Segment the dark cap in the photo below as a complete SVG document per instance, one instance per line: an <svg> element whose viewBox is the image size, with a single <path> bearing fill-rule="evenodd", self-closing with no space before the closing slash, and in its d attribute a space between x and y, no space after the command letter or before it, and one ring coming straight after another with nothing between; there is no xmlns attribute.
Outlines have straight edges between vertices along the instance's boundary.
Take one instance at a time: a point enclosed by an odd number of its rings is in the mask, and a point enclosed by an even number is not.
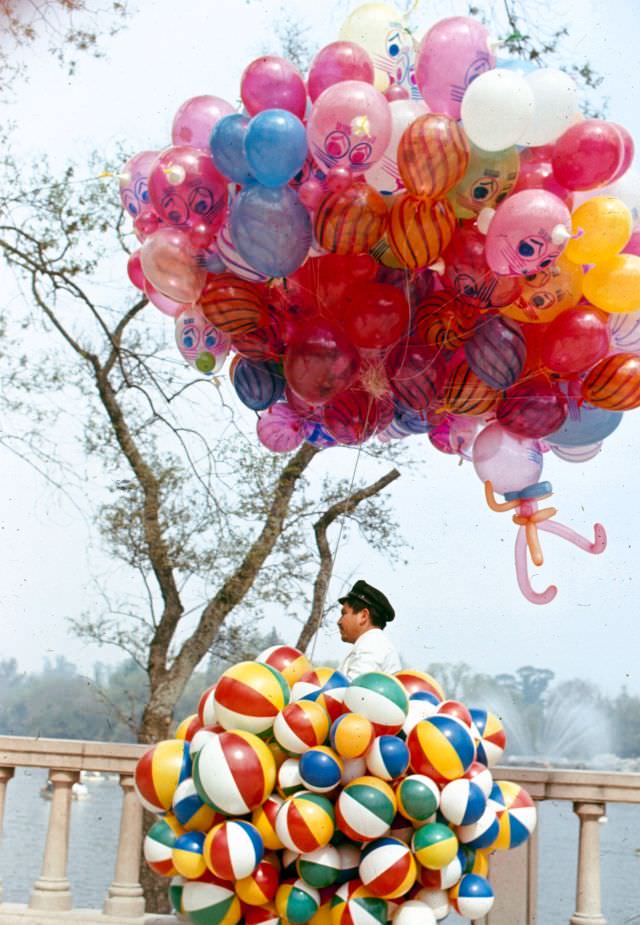
<svg viewBox="0 0 640 925"><path fill-rule="evenodd" d="M340 604L356 599L367 607L373 609L384 622L389 622L393 620L395 616L395 612L388 599L382 592L363 580L357 580L347 595L338 599Z"/></svg>

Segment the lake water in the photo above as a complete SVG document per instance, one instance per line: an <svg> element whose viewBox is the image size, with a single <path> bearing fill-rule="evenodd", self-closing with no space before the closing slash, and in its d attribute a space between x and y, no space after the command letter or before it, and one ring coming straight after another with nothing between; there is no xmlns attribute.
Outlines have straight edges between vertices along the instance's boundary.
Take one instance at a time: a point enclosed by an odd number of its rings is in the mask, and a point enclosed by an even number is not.
<svg viewBox="0 0 640 925"><path fill-rule="evenodd" d="M73 802L68 874L76 907L101 908L113 875L120 819L121 791L116 780L88 781L89 799ZM40 874L50 803L40 797L39 791L46 781L46 771L18 769L7 790L4 833L0 845L0 875L3 885L3 899L8 902L27 902L33 882ZM609 925L640 925L640 805L610 804L607 809L608 822L601 826L601 871L604 914ZM540 805L540 845L538 911L539 925L568 925L570 916L575 910L575 886L578 837L578 821L569 802L546 801ZM465 921L452 915L445 921Z"/></svg>

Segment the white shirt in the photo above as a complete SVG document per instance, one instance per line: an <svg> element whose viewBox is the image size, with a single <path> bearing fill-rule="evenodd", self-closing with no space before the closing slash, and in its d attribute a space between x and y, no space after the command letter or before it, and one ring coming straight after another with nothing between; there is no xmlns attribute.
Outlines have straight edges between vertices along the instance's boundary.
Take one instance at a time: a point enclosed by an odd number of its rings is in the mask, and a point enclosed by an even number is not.
<svg viewBox="0 0 640 925"><path fill-rule="evenodd" d="M401 664L398 654L387 634L379 628L372 628L360 636L340 666L339 671L347 676L350 681L361 674L372 671L379 671L387 673L394 673L400 670Z"/></svg>

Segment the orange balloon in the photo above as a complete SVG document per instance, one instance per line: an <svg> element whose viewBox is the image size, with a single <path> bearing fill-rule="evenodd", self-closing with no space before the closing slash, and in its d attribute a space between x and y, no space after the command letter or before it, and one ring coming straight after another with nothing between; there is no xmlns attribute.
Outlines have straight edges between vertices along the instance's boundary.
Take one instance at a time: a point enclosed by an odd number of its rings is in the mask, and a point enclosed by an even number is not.
<svg viewBox="0 0 640 925"><path fill-rule="evenodd" d="M452 351L461 346L465 340L473 335L477 314L449 292L433 292L415 308L414 325L417 338L432 347Z"/></svg>
<svg viewBox="0 0 640 925"><path fill-rule="evenodd" d="M357 254L369 252L384 234L388 218L387 208L384 199L376 190L364 183L356 183L344 191L330 194L321 201L315 216L315 236L319 245L326 250L340 254Z"/></svg>
<svg viewBox="0 0 640 925"><path fill-rule="evenodd" d="M223 273L210 276L197 302L207 320L217 328L232 336L247 334L267 322L267 307L263 302L257 286L230 273Z"/></svg>
<svg viewBox="0 0 640 925"><path fill-rule="evenodd" d="M481 415L493 409L501 397L501 393L488 385L471 370L465 359L461 357L449 366L443 388L440 394L441 402L439 410L459 415L464 414L474 416Z"/></svg>
<svg viewBox="0 0 640 925"><path fill-rule="evenodd" d="M517 300L510 305L500 309L501 313L517 321L532 324L546 324L554 320L561 312L578 304L582 294L584 274L582 268L561 255L553 266L548 267L534 275L527 277L521 293Z"/></svg>
<svg viewBox="0 0 640 925"><path fill-rule="evenodd" d="M428 266L436 260L449 244L456 226L456 219L451 205L445 200L432 200L417 198L407 192L396 198L391 208L387 237L393 253L402 266L412 269L420 269Z"/></svg>
<svg viewBox="0 0 640 925"><path fill-rule="evenodd" d="M609 410L624 411L640 407L640 355L620 353L612 355L603 359L592 368L583 383L582 394L585 400L592 404Z"/></svg>
<svg viewBox="0 0 640 925"><path fill-rule="evenodd" d="M406 188L414 195L435 198L443 196L461 180L468 167L470 155L469 143L463 130L455 120L446 115L437 113L427 113L413 121L405 130L398 145L397 160L400 174Z"/></svg>

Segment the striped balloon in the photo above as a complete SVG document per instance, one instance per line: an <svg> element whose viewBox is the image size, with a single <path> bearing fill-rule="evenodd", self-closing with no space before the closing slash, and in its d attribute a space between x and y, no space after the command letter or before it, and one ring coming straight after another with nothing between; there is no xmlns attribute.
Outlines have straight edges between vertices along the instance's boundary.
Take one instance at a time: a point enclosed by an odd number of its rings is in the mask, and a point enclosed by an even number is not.
<svg viewBox="0 0 640 925"><path fill-rule="evenodd" d="M322 424L326 431L341 445L351 445L363 443L373 436L378 429L384 415L386 403L375 398L368 392L363 389L352 388L339 393L331 398L324 406L322 410Z"/></svg>
<svg viewBox="0 0 640 925"><path fill-rule="evenodd" d="M257 286L230 273L223 273L218 275L210 276L197 303L207 320L218 329L232 336L248 333L266 322L267 309Z"/></svg>
<svg viewBox="0 0 640 925"><path fill-rule="evenodd" d="M416 863L409 846L397 838L385 837L372 842L363 849L359 870L360 879L365 887L374 895L387 899L393 899L404 895L414 884L417 872Z"/></svg>
<svg viewBox="0 0 640 925"><path fill-rule="evenodd" d="M386 236L392 251L401 266L414 270L427 267L436 261L451 241L456 225L456 219L450 204L445 200L432 200L416 198L409 193L405 193L395 198L391 209Z"/></svg>
<svg viewBox="0 0 640 925"><path fill-rule="evenodd" d="M336 823L341 832L354 841L361 842L371 841L388 833L396 813L396 800L394 792L389 785L375 777L365 776L356 779L345 785L336 802Z"/></svg>
<svg viewBox="0 0 640 925"><path fill-rule="evenodd" d="M497 404L500 397L500 393L488 385L473 372L463 355L454 357L448 367L445 381L441 391L441 410L458 415L481 415L493 409Z"/></svg>
<svg viewBox="0 0 640 925"><path fill-rule="evenodd" d="M259 442L270 451L281 453L291 452L301 445L305 438L306 431L305 427L306 423L286 402L280 402L270 407L259 416L256 429Z"/></svg>
<svg viewBox="0 0 640 925"><path fill-rule="evenodd" d="M249 876L263 859L264 853L264 845L257 829L251 823L241 820L230 820L218 824L209 831L204 842L203 854L207 866L214 875L224 880L236 880Z"/></svg>
<svg viewBox="0 0 640 925"><path fill-rule="evenodd" d="M154 813L161 813L170 809L175 791L179 783L191 776L191 763L189 745L185 740L175 739L160 742L145 752L137 763L134 774L135 790L144 808Z"/></svg>
<svg viewBox="0 0 640 925"><path fill-rule="evenodd" d="M401 342L391 352L388 359L389 379L393 393L403 406L414 411L423 411L435 402L445 371L445 361L441 354L430 347L412 340Z"/></svg>
<svg viewBox="0 0 640 925"><path fill-rule="evenodd" d="M472 371L492 388L502 390L514 384L520 376L526 357L526 342L519 323L496 316L489 316L478 324L472 336L464 345L465 357Z"/></svg>
<svg viewBox="0 0 640 925"><path fill-rule="evenodd" d="M475 321L468 317L469 313L464 312L458 299L449 292L438 291L431 293L417 307L414 314L414 326L416 338L428 345L438 349L452 351L458 348L473 334Z"/></svg>
<svg viewBox="0 0 640 925"><path fill-rule="evenodd" d="M265 410L281 399L284 393L285 381L280 367L273 361L252 361L237 354L229 369L229 376L235 391L242 403L252 410L257 411Z"/></svg>
<svg viewBox="0 0 640 925"><path fill-rule="evenodd" d="M309 700L300 700L287 705L275 719L273 729L273 733L277 741L285 751L295 754L301 754L309 748L324 744L329 731L329 719L324 709L319 703ZM293 692L295 696L295 685Z"/></svg>
<svg viewBox="0 0 640 925"><path fill-rule="evenodd" d="M404 668L395 673L395 677L399 680L409 695L421 691L435 695L438 701L443 701L445 698L445 692L441 685L430 674L413 669Z"/></svg>
<svg viewBox="0 0 640 925"><path fill-rule="evenodd" d="M499 826L498 836L492 846L497 850L505 850L515 848L524 843L535 829L537 820L537 811L533 801L525 789L510 781L495 781L489 800L496 812Z"/></svg>
<svg viewBox="0 0 640 925"><path fill-rule="evenodd" d="M384 198L367 184L356 183L344 191L330 194L322 200L315 214L315 236L319 245L328 251L340 254L353 254L368 253L385 232L388 218L387 208Z"/></svg>
<svg viewBox="0 0 640 925"><path fill-rule="evenodd" d="M581 464L589 461L594 458L601 452L603 444L604 443L600 442L579 447L550 445L551 452L564 461Z"/></svg>
<svg viewBox="0 0 640 925"><path fill-rule="evenodd" d="M298 879L292 883L283 883L279 888L276 895L276 908L282 920L293 925L303 925L310 920L317 911L320 905L320 896L317 890L302 879Z"/></svg>
<svg viewBox="0 0 640 925"><path fill-rule="evenodd" d="M498 716L487 710L476 708L471 708L470 713L473 722L472 731L476 744L477 752L477 761L488 767L492 767L499 762L506 747L506 735L504 727Z"/></svg>
<svg viewBox="0 0 640 925"><path fill-rule="evenodd" d="M331 902L331 925L386 925L388 918L388 904L383 898L374 896L359 880L355 879L346 883L339 888Z"/></svg>
<svg viewBox="0 0 640 925"><path fill-rule="evenodd" d="M635 353L640 353L640 311L635 311L630 313L614 313L609 316L609 327L612 347L622 352Z"/></svg>
<svg viewBox="0 0 640 925"><path fill-rule="evenodd" d="M475 758L475 746L469 729L456 718L445 715L435 715L418 723L408 736L407 743L410 752L412 769L417 773L427 775L439 783L457 779L463 776Z"/></svg>
<svg viewBox="0 0 640 925"><path fill-rule="evenodd" d="M536 376L530 379L517 383L509 389L505 396L498 404L496 411L497 420L505 429L521 437L541 438L560 428L565 422L568 412L568 405L566 397L557 384L548 381L544 376ZM640 404L640 358L636 358L638 372L638 404ZM586 390L586 381L583 387L583 395ZM592 399L588 398L592 403L597 404Z"/></svg>
<svg viewBox="0 0 640 925"><path fill-rule="evenodd" d="M640 406L640 356L630 353L618 353L605 358L595 365L582 384L582 394L585 400L598 407L620 411L630 410Z"/></svg>
<svg viewBox="0 0 640 925"><path fill-rule="evenodd" d="M275 759L266 744L255 735L244 731L236 730L221 733L205 744L194 761L194 781L199 794L206 803L227 815L244 815L262 804L273 789L276 776Z"/></svg>
<svg viewBox="0 0 640 925"><path fill-rule="evenodd" d="M345 705L353 712L360 713L371 721L376 735L393 735L401 730L408 711L408 698L403 686L393 675L382 672L369 671L353 679L345 695Z"/></svg>
<svg viewBox="0 0 640 925"><path fill-rule="evenodd" d="M335 826L334 807L327 798L314 793L303 791L285 800L276 817L276 831L285 848L298 853L306 853L328 844L334 834Z"/></svg>
<svg viewBox="0 0 640 925"><path fill-rule="evenodd" d="M288 685L280 673L270 666L252 661L243 661L232 666L223 673L217 683L214 695L217 721L227 729L241 729L256 734L260 734L270 730L277 715L289 702L290 693Z"/></svg>
<svg viewBox="0 0 640 925"><path fill-rule="evenodd" d="M265 324L248 333L234 336L232 340L233 349L242 356L255 362L270 360L278 360L284 352L284 344L281 331L281 317L274 309L270 308Z"/></svg>
<svg viewBox="0 0 640 925"><path fill-rule="evenodd" d="M469 143L462 128L454 119L440 113L429 113L414 120L405 130L398 145L398 168L405 186L413 195L435 199L443 196L461 180L468 167L470 155Z"/></svg>
<svg viewBox="0 0 640 925"><path fill-rule="evenodd" d="M270 794L262 805L255 809L252 814L251 821L260 834L266 849L271 850L278 850L284 847L277 834L275 828L275 823L278 812L284 800L275 794Z"/></svg>
<svg viewBox="0 0 640 925"><path fill-rule="evenodd" d="M186 882L183 889L182 900L184 911L193 925L237 925L241 918L242 913L240 903L234 892L232 884L221 880L212 876L209 880L204 878Z"/></svg>
<svg viewBox="0 0 640 925"><path fill-rule="evenodd" d="M237 276L243 279L253 282L263 282L267 281L269 277L248 264L239 254L233 242L229 225L229 217L227 217L217 236L216 243L219 256L228 269Z"/></svg>
<svg viewBox="0 0 640 925"><path fill-rule="evenodd" d="M161 876L172 877L178 873L173 858L173 848L177 839L185 833L175 816L168 812L162 819L152 825L144 839L143 848L143 856L150 869Z"/></svg>

